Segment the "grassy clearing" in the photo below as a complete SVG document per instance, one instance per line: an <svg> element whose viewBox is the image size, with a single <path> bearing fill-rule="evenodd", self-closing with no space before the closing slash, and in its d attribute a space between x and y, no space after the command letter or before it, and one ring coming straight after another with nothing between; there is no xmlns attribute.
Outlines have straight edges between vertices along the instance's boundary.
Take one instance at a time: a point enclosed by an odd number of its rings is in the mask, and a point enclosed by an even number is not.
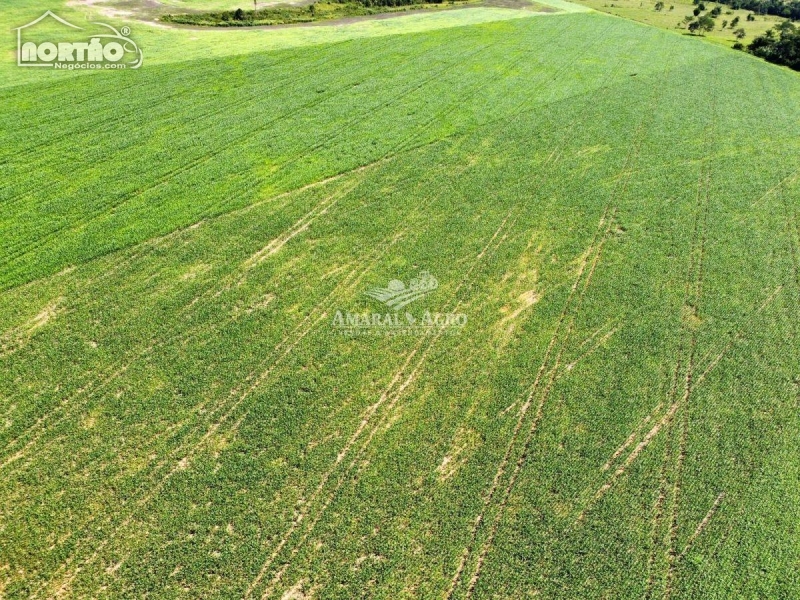
<svg viewBox="0 0 800 600"><path fill-rule="evenodd" d="M665 6L660 12L655 9L656 0L576 0L593 9L647 24L684 33L689 36L683 17L692 16L696 7L691 1L683 0L664 2ZM786 19L769 15L756 15L756 21L747 21L747 16L752 12L745 10L734 10L724 4L706 3L708 11L719 5L723 12L716 20L715 30L701 36L707 40L731 47L737 40L733 32L741 27L747 34L742 41L744 45ZM728 27L722 28L722 21L732 22L737 16L740 20L735 28Z"/></svg>
<svg viewBox="0 0 800 600"><path fill-rule="evenodd" d="M6 597L197 598L662 598L795 597L799 595L798 338L799 270L797 74L725 49L597 13L521 19L151 66L136 71L65 77L1 89L0 282L0 587ZM330 323L334 310L371 311L381 307L363 292L425 270L434 274L440 285L414 306L469 315L462 335L353 338L340 335Z"/></svg>

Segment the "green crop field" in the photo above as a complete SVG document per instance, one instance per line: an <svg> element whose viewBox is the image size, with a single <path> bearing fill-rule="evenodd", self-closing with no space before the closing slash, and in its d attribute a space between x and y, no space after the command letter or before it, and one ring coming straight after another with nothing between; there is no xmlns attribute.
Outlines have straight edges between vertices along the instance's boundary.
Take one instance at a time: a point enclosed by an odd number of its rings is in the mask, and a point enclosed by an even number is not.
<svg viewBox="0 0 800 600"><path fill-rule="evenodd" d="M0 88L0 598L462 599L790 599L800 595L800 75L725 47L553 0L550 14L490 5L334 26L205 32L130 21L145 58L142 68L88 73L16 67L16 33L4 33ZM24 0L0 9L8 28L22 26L49 8L68 18L126 24L123 16L96 14L98 7ZM417 290L416 300L396 311L379 299L402 286ZM426 313L458 318L419 325Z"/></svg>

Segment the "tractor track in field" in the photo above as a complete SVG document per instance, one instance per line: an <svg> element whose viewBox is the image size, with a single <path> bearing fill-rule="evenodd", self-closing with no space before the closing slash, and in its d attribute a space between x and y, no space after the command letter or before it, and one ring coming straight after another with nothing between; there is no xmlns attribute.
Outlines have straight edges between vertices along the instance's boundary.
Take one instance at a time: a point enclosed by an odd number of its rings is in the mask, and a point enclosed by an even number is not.
<svg viewBox="0 0 800 600"><path fill-rule="evenodd" d="M173 177L188 172L193 168L211 160L215 155L206 154L198 157L189 162L175 167L165 172L149 187L142 190L134 190L130 192L117 203L102 209L91 216L77 222L71 222L49 232L36 241L42 242L33 248L39 247L65 230L73 231L89 223L95 219L115 210L122 206L127 202L157 188L167 182ZM188 122L193 123L225 113L233 107L244 106L252 101L256 101L260 94L254 93L251 98L230 103L226 105L211 101L207 104L214 105L214 109L203 114L190 118ZM25 243L24 239L16 245L9 247L3 258L2 264L7 264L29 252L31 248L27 247L21 248ZM62 182L57 178L45 186L40 186L17 197L4 202L4 204L12 204L25 199L33 193L40 193ZM310 108L333 97L338 93L346 91L351 88L338 88L335 93L322 95L314 100L301 106L300 110ZM267 122L267 126L279 121L292 113L285 113ZM183 120L166 131L168 132L186 126L187 121ZM169 97L164 103L169 103L174 99ZM222 152L228 149L229 145L223 147Z"/></svg>
<svg viewBox="0 0 800 600"><path fill-rule="evenodd" d="M129 203L169 183L174 178L191 172L245 141L267 131L273 124L282 120L292 113L286 113L258 125L255 129L236 135L224 143L216 146L209 152L197 157L166 172L149 185L125 195L121 200L85 218L76 220L41 237L36 244L25 248L18 253L6 253L0 265L5 265L21 257L32 253L58 235L67 235L77 232L98 219L105 217ZM405 89L379 104L376 108L372 106L358 111L326 137L302 150L280 168L279 173L288 170L297 162L330 143L355 123L359 122L376 110L381 110L409 95L414 93L432 81L436 80L452 66L449 61L445 67L437 69L434 73L411 85L409 89ZM501 43L496 42L482 46L471 53L465 51L455 57L452 62L456 64L466 56L472 58L490 47ZM323 97L308 103L303 107L304 111L329 99ZM359 83L352 83L348 89L356 88ZM344 92L337 89L337 94Z"/></svg>
<svg viewBox="0 0 800 600"><path fill-rule="evenodd" d="M755 208L759 207L765 200L775 193L784 190L794 184L800 176L800 168L798 168L767 190L752 203L750 207Z"/></svg>
<svg viewBox="0 0 800 600"><path fill-rule="evenodd" d="M142 243L143 251L129 257L113 268L106 270L100 278L93 283L109 278L120 269L140 258L147 255L149 246L151 250L158 247L160 243L178 236L188 230L195 228L208 220L203 220L186 228L172 232L164 236ZM303 186L271 198L272 201L331 183L344 177L362 172L391 160L391 157L380 159L372 163ZM113 373L101 383L96 389L104 387L110 380L115 379L121 374L116 367L126 370L134 362L151 353L154 348L163 346L182 339L179 333L147 347L142 351L138 352L124 368L119 365L114 365L108 370ZM71 403L74 398L82 395L93 386L98 377L93 377L70 398L61 402L61 406ZM241 275L228 277L229 282L216 291L217 296L226 289L230 289L231 285L243 283L246 274L246 270ZM301 231L295 231L294 225L275 239L281 239L297 235ZM21 438L30 433L29 429L7 443L7 449L17 444ZM54 413L50 412L35 423L33 427L39 427L52 417ZM217 218L251 210L255 205L250 206L232 211ZM205 332L204 328L191 333L182 340L187 341ZM211 296L211 291L207 290L199 297L194 299L192 304L196 303L200 298ZM322 204L328 203L330 208L330 203L327 198ZM350 188L345 193L349 193L354 188ZM229 317L223 324L231 320ZM6 465L2 464L0 470Z"/></svg>
<svg viewBox="0 0 800 600"><path fill-rule="evenodd" d="M683 395L677 409L681 414L680 431L676 433L678 437L678 451L674 468L674 481L670 505L669 524L669 541L667 549L667 567L664 600L670 597L674 581L677 552L676 548L679 526L678 514L681 500L684 467L687 451L687 442L689 426L689 405L695 382L696 355L697 345L696 327L692 327L690 334L690 347ZM692 317L697 317L700 310L703 291L704 271L708 233L708 220L710 201L711 172L708 163L704 162L704 181L698 189L700 205L696 219L695 240L699 239L699 247L696 254L694 269L696 274L689 273L694 280L694 290L688 290L690 278L687 278L687 299L690 293L693 297L689 305L693 312ZM712 109L712 114L716 115L716 105ZM712 124L711 136L716 134Z"/></svg>
<svg viewBox="0 0 800 600"><path fill-rule="evenodd" d="M699 313L703 290L703 280L709 217L711 174L709 166L710 158L702 160L698 176L693 233L689 251L689 260L685 282L684 297L680 317L681 344L675 363L675 374L669 397L669 408L658 425L667 429L667 440L659 478L659 491L654 508L652 546L647 563L647 574L644 586L644 598L650 600L655 594L661 552L664 560L663 598L669 598L673 584L679 523L678 517L682 488L683 467L686 457L686 449L689 426L689 402L694 389L693 379L697 360L697 331L700 321ZM716 104L711 109L712 119L706 129L712 138L715 134ZM679 398L676 382L684 362L682 393ZM677 429L672 425L675 414L680 414L680 421ZM654 437L662 428L657 426L648 433ZM638 455L631 454L625 464L629 465ZM706 148L713 148L713 141L709 141Z"/></svg>
<svg viewBox="0 0 800 600"><path fill-rule="evenodd" d="M606 482L597 489L589 503L579 515L577 521L583 521L593 504L602 498L605 494L628 469L655 437L669 424L679 408L678 404L675 400L677 393L677 383L680 379L682 363L680 357L676 362L672 378L673 382L667 395L667 410L647 433L626 458L622 465L615 470ZM701 384L738 340L742 339L747 328L756 316L769 306L785 287L779 285L768 297L757 306L744 321L741 327L732 333L729 340L718 354L711 360L707 360L714 350L708 352L703 359L697 361L698 365L705 363L706 367L700 376L693 381L692 390L696 391ZM607 472L624 452L641 434L646 424L657 418L664 404L660 402L649 415L645 417L624 442L600 469ZM679 354L686 353L682 346Z"/></svg>
<svg viewBox="0 0 800 600"><path fill-rule="evenodd" d="M181 444L176 447L154 467L153 472L156 473L171 464L175 465L148 491L136 501L132 511L116 526L111 534L100 542L89 557L72 574L71 581L84 569L96 560L100 552L127 527L132 523L138 511L145 507L161 490L171 477L187 465L205 442L221 428L222 424L229 420L235 411L242 403L273 371L326 315L325 308L337 297L355 288L360 281L372 268L374 260L360 271L355 271L350 274L311 310L307 316L286 335L282 339L274 348L265 362L270 366L259 372L253 370L243 382L246 386L243 390L237 387L230 391L229 400L213 408L207 418L213 422L199 439L189 444ZM32 598L37 597L42 590L49 585L59 572L69 568L73 560L67 559L51 578L43 584ZM395 234L376 253L375 260L379 259L401 237ZM199 432L203 427L201 423L194 430ZM207 405L210 399L203 403ZM88 527L91 521L84 526Z"/></svg>
<svg viewBox="0 0 800 600"><path fill-rule="evenodd" d="M659 468L659 481L658 494L654 504L650 538L651 545L646 566L646 577L644 589L644 597L649 600L655 583L656 562L658 558L658 549L665 534L662 528L666 500L669 475L668 465L673 453L673 436L666 436L664 453L664 457ZM668 398L672 402L671 406L674 406L673 398L680 378L680 364L678 360L673 376L673 380Z"/></svg>
<svg viewBox="0 0 800 600"><path fill-rule="evenodd" d="M605 495L661 430L667 427L668 435L661 467L659 490L653 510L652 549L648 559L644 598L649 599L653 597L656 582L655 575L661 541L667 538L664 549L666 568L664 597L669 598L676 554L674 548L677 540L678 522L677 516L681 490L681 477L686 454L686 443L688 432L688 402L693 390L693 376L696 358L696 328L686 324L686 320L696 318L702 293L703 267L707 234L710 176L707 165L703 161L699 176L694 226L681 315L681 328L686 335L680 345L668 397L668 409L661 419L656 423L606 482L597 491L590 502L579 515L576 523L583 521L590 508ZM681 411L680 431L675 435L670 435L672 421L677 412ZM670 473L668 465L672 460L673 446L677 440L675 463ZM678 388L677 381L683 380L683 393L677 398ZM667 503L670 477L672 481L671 501ZM686 366L682 374L683 354L688 354L685 358ZM628 439L636 435L638 428ZM664 525L667 529L662 535Z"/></svg>
<svg viewBox="0 0 800 600"><path fill-rule="evenodd" d="M364 433L365 438L356 451L355 455L339 476L332 490L328 493L300 539L291 549L291 557L296 556L347 480L347 476L356 468L360 459L371 445L375 436L383 427L398 401L417 378L425 364L427 357L443 334L443 328L432 337L421 337L376 402L367 409L355 431L338 453L334 462L322 476L317 488L303 504L305 512L301 511L283 535L245 592L245 600L251 597L311 510L312 506L325 488L328 482ZM488 252L495 253L505 240L505 235L495 244L496 240L506 226L511 216L510 211L478 254L452 293L450 301L451 305L445 312L456 310L462 303L456 300L459 292L469 282L469 277L481 263ZM262 599L271 596L274 589L279 583L285 569L279 569L262 594ZM371 427L371 422L378 411L385 404L385 408Z"/></svg>
<svg viewBox="0 0 800 600"><path fill-rule="evenodd" d="M532 111L536 113L550 104L540 105L528 110L522 108L529 103L529 99L525 99L518 104L518 108L505 116L495 119L442 136L435 140L423 143L417 146L402 147L409 141L414 139L415 135L410 136L396 145L391 151L369 164L373 164L402 153L411 152L417 149L455 138L465 137L478 130L509 119L514 120ZM140 241L131 246L111 251L116 252L145 245L152 240L173 235L174 233L189 229L197 224L195 223L158 236ZM250 204L201 218L200 222L213 218L217 218L236 211L245 210L252 206L256 206L264 203L269 200L258 200ZM53 277L58 274L49 274L38 278L5 288L5 292L33 284ZM446 113L448 109L444 108L425 123L422 129L437 121L438 115ZM90 259L82 264L87 264L103 258L108 254L104 254ZM569 66L569 61L556 73L555 78ZM574 60L589 52L587 48L584 51L577 53ZM592 43L593 44L600 41L603 37L599 35ZM20 254L15 258L28 254L27 251ZM471 96L475 96L481 90L476 90ZM576 94L575 97L581 96L583 94ZM558 102L565 101L562 97ZM285 192L278 195L284 196Z"/></svg>
<svg viewBox="0 0 800 600"><path fill-rule="evenodd" d="M483 511L476 517L471 537L473 545L476 540L477 532L485 518L486 510L491 503L508 466L512 452L526 417L535 397L549 357L555 346L570 307L571 299L581 283L586 266L591 255L591 266L578 296L563 338L560 342L549 377L541 393L520 454L515 463L513 470L498 502L495 517L477 558L473 573L467 585L465 598L471 598L475 590L488 554L493 544L512 491L530 450L534 434L544 414L544 407L552 389L563 355L571 336L574 324L584 297L602 253L603 246L608 237L615 215L615 209L607 208L600 222L600 227L604 227L604 220L608 221L605 231L593 240L590 252L583 260L554 333L550 341L543 361L525 402L519 412L519 416L509 444L486 497ZM451 598L462 578L466 561L473 552L471 547L463 555L446 597Z"/></svg>
<svg viewBox="0 0 800 600"><path fill-rule="evenodd" d="M555 374L554 383L570 372L580 363L593 354L598 350L603 347L605 343L619 331L620 327L615 327L606 333L584 352L576 357L570 362L559 369ZM590 339L586 339L584 344L590 341Z"/></svg>
<svg viewBox="0 0 800 600"><path fill-rule="evenodd" d="M193 122L205 116L212 116L230 108L242 105L248 101L256 100L264 94L280 89L286 82L303 82L311 79L313 70L319 68L327 68L340 56L333 51L328 58L316 62L304 71L310 74L298 76L296 71L282 78L273 86L249 95L244 99L222 104L211 102L205 103L209 105L214 104L222 109L209 112L189 120ZM59 135L53 137L43 141L43 143L51 144L96 130L100 126L104 127L123 121L136 111L132 110L124 113L117 111L113 117L98 120L92 119L91 124L80 129L64 130L65 123L59 117L52 121L46 120L39 123L41 127L59 124ZM122 92L135 89L141 85L138 81L123 88L113 87L107 91L93 95L93 100L101 99L106 96L118 95ZM184 90L168 96L151 104L148 104L148 108L164 105L184 94ZM279 59L272 63L260 67L266 72L277 66L286 66ZM15 159L26 159L37 154L33 149L26 153L14 154ZM86 125L85 115L79 115L74 120ZM332 49L347 41L331 42ZM52 101L69 100L65 97L54 97ZM0 191L8 189L8 185L2 185ZM350 60L344 64L359 62L356 60ZM257 77L260 72L255 72L252 77ZM401 46L398 40L397 47Z"/></svg>
<svg viewBox="0 0 800 600"><path fill-rule="evenodd" d="M91 379L70 397L59 404L58 408L62 410L76 398L81 396L94 386L94 390L102 389L109 383L116 379L134 363L151 354L154 349L178 341L187 341L207 332L205 328L200 328L181 338L181 332L177 332L174 336L167 337L137 353L123 366L124 360L109 368L110 375L103 379L99 385L95 386L96 376ZM275 196L272 201L314 188L326 185L350 175L357 174L387 162L394 157L384 157L374 162L301 187ZM195 298L187 308L189 308L201 298L208 298L214 295L218 296L224 290L243 283L247 273L246 269L240 274L233 274L217 289L207 289L199 298ZM41 429L56 413L51 411L41 418L29 429L21 433L6 445L6 452L37 428ZM197 226L205 220L183 229L141 245L156 248L163 241L177 236L184 232ZM122 263L130 264L147 253L147 247L141 253L132 255ZM245 212L252 209L254 205L232 211L223 216ZM118 269L109 269L101 276L100 281L111 276ZM292 226L275 239L279 239L290 235L296 227ZM0 470L23 456L20 455L0 466ZM37 440L33 440L26 445L26 449L30 448ZM69 417L68 413L54 424L57 424ZM231 320L231 316L222 323L223 326ZM212 328L219 328L220 324L216 323Z"/></svg>
<svg viewBox="0 0 800 600"><path fill-rule="evenodd" d="M221 215L217 215L214 219L220 218L234 214L245 212L259 205L269 202L297 193L301 193L309 189L323 185L341 178L347 175L361 172L371 167L384 163L402 153L408 152L412 152L419 147L409 147L411 148L400 150L394 154L390 153L366 165L360 166L345 172L300 187L277 195L267 200L261 200L243 207L236 208ZM209 219L204 219L185 228L171 232L152 241L148 240L143 242L138 245L144 247L151 246L154 248L162 241L173 237L185 231L194 228ZM443 114L448 109L444 109L433 115L422 128L423 130L432 123L436 121L440 114ZM129 264L138 258L146 254L146 248L145 251L139 254L135 254L126 261ZM511 68L523 59L524 55L514 60L509 64L508 68ZM116 268L107 271L101 278L101 280L106 278L115 272ZM286 232L281 235L293 237L301 231L297 231L293 234ZM473 96L477 94L479 90L475 90ZM29 285L35 282L29 282L23 285ZM433 144L438 143L438 140L430 143ZM398 145L401 146L405 141Z"/></svg>
<svg viewBox="0 0 800 600"><path fill-rule="evenodd" d="M721 492L714 501L711 507L701 521L699 522L694 531L688 539L684 548L677 557L676 561L680 561L692 548L696 540L703 532L707 527L719 508L726 495L725 492Z"/></svg>
<svg viewBox="0 0 800 600"><path fill-rule="evenodd" d="M272 240L245 260L243 267L246 272L259 265L278 252L291 240L298 235L304 232L320 217L326 214L328 210L337 204L339 200L346 196L357 187L360 181L356 180L342 190L338 190L333 194L317 204L292 225L287 231Z"/></svg>
<svg viewBox="0 0 800 600"><path fill-rule="evenodd" d="M49 419L54 413L53 409L35 421L33 425L6 444L5 452L9 452L27 436L33 434L32 438L19 450L2 462L0 466L0 472L11 464L25 457L27 452L38 442L47 430ZM133 363L150 353L155 346L150 345L135 356L127 363L114 370L111 374L101 379L99 384L94 387L93 391L101 390L118 378L122 376ZM80 388L59 403L55 408L65 410L65 407L89 391L90 385L80 387ZM54 427L61 423L68 416L66 415L53 423Z"/></svg>
<svg viewBox="0 0 800 600"><path fill-rule="evenodd" d="M169 233L168 235L170 235Z"/></svg>
<svg viewBox="0 0 800 600"><path fill-rule="evenodd" d="M132 522L137 510L145 506L176 472L182 469L184 464L190 464L190 454L197 451L204 441L220 429L221 425L230 419L236 409L272 372L275 365L271 363L269 367L259 373L253 370L244 382L249 386L243 393L238 387L231 391L231 397L239 396L232 406L229 402L215 408L206 420L214 420L217 415L225 410L224 414L213 423L199 441L192 444L189 450L180 445L175 448L154 467L153 472L158 472L170 464L178 464L161 479L151 491L137 501L133 512L117 526L111 536L103 540L101 544L83 564L78 571L82 570L99 556L99 552L128 525ZM328 304L336 298L355 288L363 277L372 269L374 264L387 250L401 239L402 233L395 233L386 240L383 245L372 252L368 264L362 271L351 273L319 303L309 313L275 349L276 352L282 350L276 360L283 360L307 334L327 316L322 306ZM420 214L435 199L431 198L427 203L420 204L411 211L407 217ZM68 568L73 561L71 556L61 565L56 574ZM203 426L199 425L186 434L187 438L196 432L200 432ZM54 579L55 575L40 587L38 594ZM341 291L346 281L348 290ZM240 423L245 417L246 413L236 422ZM236 275L232 273L229 279L234 280ZM184 454L180 461L176 460L180 454ZM315 311L319 314L312 320ZM209 289L208 294L213 293L214 289ZM212 400L208 400L202 406L206 405ZM78 545L86 541L82 539ZM424 180L418 184L424 185ZM282 349L288 344L288 349ZM197 406L193 412L197 413ZM91 524L91 520L84 527Z"/></svg>
<svg viewBox="0 0 800 600"><path fill-rule="evenodd" d="M677 389L678 375L680 371L681 361L680 357L683 353L682 343L678 351L678 357L671 387L668 396L668 409L662 417L648 432L634 448L625 460L599 488L591 496L577 516L570 529L581 524L590 510L614 485L641 453L658 434L664 426L669 424L678 408L679 403L674 400ZM696 251L704 252L705 247L704 240L698 249L697 244L701 212L707 203L701 203L704 168L701 168L698 178L697 191L695 202L696 211L692 245L684 295L685 299L683 307L687 306L689 291L693 281L692 276L696 268ZM610 467L611 463L618 458L637 436L638 427L628 437L622 447L617 450L606 464ZM661 95L658 87L650 103L654 109ZM691 367L687 367L687 378L691 377ZM699 290L698 283L695 281L695 291ZM694 353L693 340L690 355ZM640 130L645 122L644 118L640 124ZM651 415L657 412L657 406ZM608 470L603 466L602 471ZM701 167L706 164L702 161Z"/></svg>
<svg viewBox="0 0 800 600"><path fill-rule="evenodd" d="M492 502L510 461L512 452L536 393L543 377L549 376L549 388L559 369L561 354L564 348L564 343L559 349L556 362L553 367L549 367L549 361L570 307L571 301L580 284L589 261L594 253L594 259L590 272L593 273L600 254L599 250L594 252L599 236L607 218L609 222L606 231L610 229L611 220L607 206L590 245L583 254L576 278L571 286L569 294L545 353L544 358L532 386L530 387L527 399L518 412L517 422L506 450L484 499L482 511L477 515L470 532L469 541L465 548L445 596L446 600L452 598L460 583L468 561L474 550L479 530L485 518L485 514ZM480 572L488 546L484 545L481 551L475 571L467 590L467 597L471 595ZM505 490L509 490L524 459L524 451L517 462L511 483ZM500 502L498 514L502 514L507 498L507 494ZM555 151L548 159L548 163L556 155ZM530 430L535 428L536 419ZM541 404L546 396L542 395ZM585 284L582 293L587 288ZM490 540L494 537L490 534Z"/></svg>
<svg viewBox="0 0 800 600"><path fill-rule="evenodd" d="M483 567L505 512L506 505L529 452L537 427L544 414L544 406L555 382L563 354L568 344L584 297L601 257L603 247L610 236L617 212L614 202L626 192L629 179L625 174L633 161L638 157L647 117L642 118L634 133L630 149L618 174L610 202L606 206L590 245L584 253L577 276L571 288L535 379L529 390L526 401L519 410L517 422L508 445L483 502L483 507L476 517L470 531L469 538L444 599L451 600L462 583L467 564L476 547L478 534L486 518L486 513L495 501L494 497L509 464L527 414L537 394L542 376L549 370L545 386L540 394L534 415L513 470L497 504L495 518L477 557L472 576L466 586L463 598L470 599L474 593L481 575ZM591 256L591 266L572 310L572 301L580 284ZM559 348L552 367L547 366L557 341ZM565 321L571 312L563 341L558 339ZM654 105L659 97L657 93L650 103Z"/></svg>
<svg viewBox="0 0 800 600"><path fill-rule="evenodd" d="M784 289L785 285L779 285L758 307L751 312L749 316L745 319L740 327L729 335L729 340L713 358L710 358L715 349L709 350L700 362L708 365L695 381L694 386L696 389L714 369L736 343L743 338L745 331L755 317L769 306L774 300Z"/></svg>
<svg viewBox="0 0 800 600"><path fill-rule="evenodd" d="M238 98L232 102L221 103L212 98L202 106L212 106L213 110L190 117L188 123L193 123L222 114L226 114L233 108L244 107L256 101L264 95L280 89L289 81L296 86L312 80L315 70L307 69L305 75L290 74L280 79L276 84L265 89L259 89L252 92L244 98ZM339 87L331 91L315 95L315 99L293 108L291 112L285 112L270 120L265 124L269 125L280 121L298 110L306 110L328 100L335 98L338 94L351 89L353 85ZM92 121L91 125L80 131L72 131L45 142L49 145L77 135L83 134L96 130L100 126L112 125L123 121L130 115L126 113L100 122ZM166 105L182 95L182 91L150 104L149 108ZM335 60L340 57L334 53L331 58L320 62L319 67L326 68L336 68L340 66ZM32 191L28 190L17 196L3 200L2 205L13 203ZM39 151L31 150L28 154L15 155L15 159L23 159L36 155ZM360 62L356 59L350 59L343 62L341 66L346 66ZM36 191L41 192L50 186L44 188L38 187ZM0 191L5 190L8 186L0 187ZM185 125L187 121L183 120L179 125ZM32 164L28 168L34 168L38 164ZM403 47L398 40L397 47ZM276 63L265 69L273 67L280 63ZM55 181L51 184L55 185L59 181Z"/></svg>
<svg viewBox="0 0 800 600"><path fill-rule="evenodd" d="M636 428L623 443L622 445L618 447L608 460L601 468L601 471L606 471L610 469L615 462L636 439L642 432L649 422L658 417L660 412L663 407L663 403L659 403L651 412L642 419Z"/></svg>
<svg viewBox="0 0 800 600"><path fill-rule="evenodd" d="M680 431L675 433L678 437L678 451L673 471L674 483L669 507L668 540L665 550L666 554L666 567L663 600L669 600L674 587L675 573L678 555L679 511L681 499L684 468L687 451L687 441L690 422L689 415L691 397L696 385L695 377L697 342L697 330L700 326L699 315L704 289L704 280L709 228L709 218L711 199L711 187L713 176L711 168L711 158L702 161L701 179L698 183L698 192L693 245L697 248L691 250L689 273L687 275L683 317L688 308L691 312L689 319L698 319L697 324L690 320L688 329L689 345L684 391L678 409L681 413ZM710 110L711 116L708 128L707 146L709 150L714 148L718 134L716 129L718 120L716 95L712 94Z"/></svg>
<svg viewBox="0 0 800 600"><path fill-rule="evenodd" d="M244 135L225 145L219 150L195 159L188 164L179 166L165 174L157 182L142 190L138 191L109 208L86 219L64 226L70 227L69 231L76 231L98 218L116 210L129 201L163 185L172 177L183 174L208 161L246 137L250 137L251 132ZM395 145L383 158L402 152L415 150L413 146L407 149L402 146L412 140L438 120L439 116L445 113L450 109L446 107L436 113L418 128L412 135ZM347 124L341 126L323 142L308 147L285 164L281 166L281 170L286 170L291 164L317 150L332 140L336 139L336 135L347 130ZM5 257L1 264L9 264L14 260L31 253L62 232L64 228L59 228L41 239L34 247L25 249L12 256ZM448 69L448 65L411 90L402 93L397 97L383 103L384 108L403 96L414 92L434 80ZM448 135L428 143L436 143L455 136L466 135L478 127ZM258 131L264 131L273 123L278 121L287 115L283 115L259 127ZM522 61L530 49L526 49L520 58L513 60L510 67ZM306 109L320 103L328 98L327 97L305 105L301 108ZM491 46L500 44L496 42L484 46L470 56L476 55ZM481 89L476 89L467 97L475 97ZM349 122L358 122L360 114ZM578 54L588 53L588 47ZM560 73L568 67L568 63L563 66ZM373 109L368 109L362 114L368 114ZM600 40L602 36L598 36L593 44ZM231 210L238 210L245 207L237 207ZM528 104L526 99L520 106ZM463 98L459 98L458 103L463 102ZM11 286L10 290L20 286ZM506 116L497 120L505 120ZM516 114L515 118L519 116L521 112Z"/></svg>
<svg viewBox="0 0 800 600"><path fill-rule="evenodd" d="M63 312L62 306L64 302L64 298L59 296L47 303L38 313L19 325L12 327L0 335L0 359L4 359L10 356L26 345L35 332L45 326L53 319Z"/></svg>

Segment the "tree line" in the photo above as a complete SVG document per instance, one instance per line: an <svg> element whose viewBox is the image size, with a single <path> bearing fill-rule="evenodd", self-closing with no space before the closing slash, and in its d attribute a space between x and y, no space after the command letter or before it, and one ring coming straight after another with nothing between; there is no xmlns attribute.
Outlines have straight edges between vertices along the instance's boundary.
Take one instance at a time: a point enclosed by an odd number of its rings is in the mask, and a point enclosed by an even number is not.
<svg viewBox="0 0 800 600"><path fill-rule="evenodd" d="M761 15L772 15L779 16L794 20L800 20L800 0L717 0L721 3L736 9L748 10Z"/></svg>
<svg viewBox="0 0 800 600"><path fill-rule="evenodd" d="M800 71L800 29L790 22L785 21L754 39L747 47L747 52L773 63L787 66L792 69Z"/></svg>

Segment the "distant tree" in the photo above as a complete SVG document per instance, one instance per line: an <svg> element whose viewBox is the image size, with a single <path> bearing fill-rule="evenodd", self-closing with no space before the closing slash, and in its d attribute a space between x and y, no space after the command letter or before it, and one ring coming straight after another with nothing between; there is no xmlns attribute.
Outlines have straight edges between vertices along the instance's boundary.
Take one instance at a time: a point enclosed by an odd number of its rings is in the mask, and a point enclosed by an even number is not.
<svg viewBox="0 0 800 600"><path fill-rule="evenodd" d="M746 18L747 21L756 21L755 16L753 13L749 13Z"/></svg>
<svg viewBox="0 0 800 600"><path fill-rule="evenodd" d="M730 27L731 29L735 28L738 24L740 20L740 19L737 15L730 23Z"/></svg>
<svg viewBox="0 0 800 600"><path fill-rule="evenodd" d="M709 32L713 31L715 27L715 23L713 18L709 15L704 15L698 18L699 26L699 30L702 31Z"/></svg>
<svg viewBox="0 0 800 600"><path fill-rule="evenodd" d="M671 5L669 9L671 11L673 11L675 7L673 6L675 5Z"/></svg>
<svg viewBox="0 0 800 600"><path fill-rule="evenodd" d="M655 3L655 9L656 11L660 11L663 10L664 6L664 2L659 0L659 1Z"/></svg>
<svg viewBox="0 0 800 600"><path fill-rule="evenodd" d="M741 40L745 38L746 36L746 31L742 28L740 28L736 30L735 29L734 34L737 40Z"/></svg>
<svg viewBox="0 0 800 600"><path fill-rule="evenodd" d="M239 21L244 20L244 12L241 8L237 8L235 12L234 13L234 19Z"/></svg>
<svg viewBox="0 0 800 600"><path fill-rule="evenodd" d="M722 29L725 29L727 27L728 23L728 21L727 20L723 20L722 23Z"/></svg>
<svg viewBox="0 0 800 600"><path fill-rule="evenodd" d="M696 7L693 11L693 13L695 17L699 16L702 11L701 10L699 7Z"/></svg>
<svg viewBox="0 0 800 600"><path fill-rule="evenodd" d="M702 34L702 32L708 32L713 31L715 23L713 18L707 14L699 17L695 20L690 23L688 27L689 31L693 33L698 32Z"/></svg>
<svg viewBox="0 0 800 600"><path fill-rule="evenodd" d="M689 15L685 15L683 19L683 23L686 24L690 23L693 19L693 17Z"/></svg>
<svg viewBox="0 0 800 600"><path fill-rule="evenodd" d="M734 43L732 47L735 50L744 50L744 47L742 43L738 41Z"/></svg>
<svg viewBox="0 0 800 600"><path fill-rule="evenodd" d="M718 17L721 13L721 8L718 6L711 10L710 15L714 18Z"/></svg>

